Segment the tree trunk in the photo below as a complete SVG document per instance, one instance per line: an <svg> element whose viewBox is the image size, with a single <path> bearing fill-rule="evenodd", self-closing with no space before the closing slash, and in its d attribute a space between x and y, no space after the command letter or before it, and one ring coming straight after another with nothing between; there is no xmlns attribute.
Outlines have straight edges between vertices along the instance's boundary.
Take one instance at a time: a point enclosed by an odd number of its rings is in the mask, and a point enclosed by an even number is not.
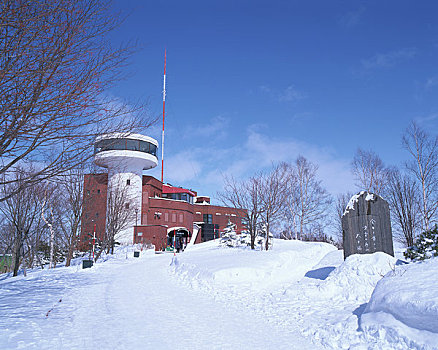
<svg viewBox="0 0 438 350"><path fill-rule="evenodd" d="M254 250L255 249L255 245L256 233L257 231L253 229L251 229L250 233L251 243L250 241L251 245L251 250Z"/></svg>
<svg viewBox="0 0 438 350"><path fill-rule="evenodd" d="M48 224L50 231L50 260L49 269L54 267L54 232L52 224ZM56 263L55 264L56 266Z"/></svg>
<svg viewBox="0 0 438 350"><path fill-rule="evenodd" d="M269 222L266 226L266 237L265 246L265 250L268 251L269 247Z"/></svg>
<svg viewBox="0 0 438 350"><path fill-rule="evenodd" d="M115 241L113 237L111 240L111 253L113 256L114 252Z"/></svg>
<svg viewBox="0 0 438 350"><path fill-rule="evenodd" d="M428 231L429 229L429 220L427 210L427 199L425 187L425 183L424 179L422 179L422 183L423 199L423 209L424 213L423 214L425 227L425 231Z"/></svg>
<svg viewBox="0 0 438 350"><path fill-rule="evenodd" d="M36 255L35 255L38 262L41 267L41 269L44 269L44 266L38 254L38 253L37 251Z"/></svg>
<svg viewBox="0 0 438 350"><path fill-rule="evenodd" d="M66 265L64 266L68 267L70 266L73 255L73 243L71 242L69 246L66 260Z"/></svg>
<svg viewBox="0 0 438 350"><path fill-rule="evenodd" d="M20 264L20 254L21 246L19 242L17 241L14 248L13 259L13 275L14 277L18 275L18 272ZM17 239L18 241L18 238Z"/></svg>

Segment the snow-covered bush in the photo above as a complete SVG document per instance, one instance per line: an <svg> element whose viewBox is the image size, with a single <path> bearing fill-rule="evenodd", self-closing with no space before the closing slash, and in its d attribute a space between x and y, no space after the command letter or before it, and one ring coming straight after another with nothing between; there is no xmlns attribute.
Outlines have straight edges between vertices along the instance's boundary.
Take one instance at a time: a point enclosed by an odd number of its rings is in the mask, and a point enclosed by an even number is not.
<svg viewBox="0 0 438 350"><path fill-rule="evenodd" d="M240 234L236 234L236 225L230 221L229 221L223 232L219 241L219 245L223 247L230 247L251 246L251 235L247 232L243 232ZM264 247L265 242L266 238L266 226L262 226L258 231L255 240L255 247ZM269 233L269 247L273 246L272 245L273 239L273 234Z"/></svg>
<svg viewBox="0 0 438 350"><path fill-rule="evenodd" d="M240 245L240 237L237 237L237 235L235 231L236 229L236 224L232 223L229 219L228 223L226 227L225 227L221 237L219 241L219 245L225 247L235 247L239 245Z"/></svg>
<svg viewBox="0 0 438 350"><path fill-rule="evenodd" d="M248 232L244 231L239 235L240 241L240 245L246 246L250 246L251 244L251 236Z"/></svg>
<svg viewBox="0 0 438 350"><path fill-rule="evenodd" d="M438 228L436 225L435 228L421 233L419 237L413 246L408 248L406 252L404 253L405 257L410 259L414 261L423 260L438 256Z"/></svg>
<svg viewBox="0 0 438 350"><path fill-rule="evenodd" d="M257 246L261 246L262 248L263 249L267 234L267 229L266 225L263 225L258 231L255 242L256 247ZM271 233L269 233L269 240L268 244L269 250L272 246L273 238L273 234Z"/></svg>
<svg viewBox="0 0 438 350"><path fill-rule="evenodd" d="M50 244L46 242L40 241L37 247L36 255L33 257L34 259L33 263L28 265L30 266L37 265L35 266L42 265L46 265L50 263ZM65 249L61 249L59 246L55 244L54 249L54 254L53 259L55 267L57 263L64 261L67 255L67 251Z"/></svg>

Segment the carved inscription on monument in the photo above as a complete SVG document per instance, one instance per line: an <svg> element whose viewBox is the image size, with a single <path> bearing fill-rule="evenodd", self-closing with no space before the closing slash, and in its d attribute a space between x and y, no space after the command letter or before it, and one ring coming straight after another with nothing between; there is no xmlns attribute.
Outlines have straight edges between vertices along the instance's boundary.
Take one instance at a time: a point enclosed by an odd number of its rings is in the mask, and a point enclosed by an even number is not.
<svg viewBox="0 0 438 350"><path fill-rule="evenodd" d="M377 251L381 251L394 256L390 219L389 206L387 202L377 195L363 191L351 198L343 215L342 220L344 255L345 258L353 254L362 254L373 253Z"/></svg>

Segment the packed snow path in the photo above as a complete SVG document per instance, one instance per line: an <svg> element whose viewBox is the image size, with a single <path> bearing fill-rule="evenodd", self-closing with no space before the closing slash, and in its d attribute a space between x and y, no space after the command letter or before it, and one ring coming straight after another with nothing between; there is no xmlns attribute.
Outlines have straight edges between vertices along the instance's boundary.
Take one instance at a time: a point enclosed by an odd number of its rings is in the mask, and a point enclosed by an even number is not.
<svg viewBox="0 0 438 350"><path fill-rule="evenodd" d="M26 278L20 277L0 282L0 349L173 349L318 349L300 334L267 322L261 315L232 303L227 304L202 291L187 287L179 282L169 271L172 254L158 255L146 255L137 260L112 260L85 270L76 267L36 272Z"/></svg>
<svg viewBox="0 0 438 350"><path fill-rule="evenodd" d="M144 251L139 259L133 258L133 247L120 248L114 256L105 256L93 268L82 270L80 266L33 271L26 277L21 276L16 278L0 275L0 349L293 349L330 349L379 350L383 349L412 350L438 350L438 257L427 262L406 265L397 263L397 259L382 252L363 255L352 255L344 261L342 252L326 243L275 240L271 251L254 251L245 248L231 249L218 247L217 241L200 244L179 255L174 259L172 254L155 255L153 251Z"/></svg>

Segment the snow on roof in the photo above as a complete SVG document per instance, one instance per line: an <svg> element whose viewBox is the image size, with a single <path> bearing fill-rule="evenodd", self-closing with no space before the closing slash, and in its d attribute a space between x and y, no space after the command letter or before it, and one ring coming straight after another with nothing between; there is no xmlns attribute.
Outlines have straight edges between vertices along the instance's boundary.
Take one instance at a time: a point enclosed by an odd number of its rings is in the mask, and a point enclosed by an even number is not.
<svg viewBox="0 0 438 350"><path fill-rule="evenodd" d="M175 231L184 231L189 232L189 230L185 227L171 227L167 229L167 233L169 233Z"/></svg>
<svg viewBox="0 0 438 350"><path fill-rule="evenodd" d="M168 194L177 193L186 193L194 197L197 195L192 191L188 189L183 189L185 188L171 186L167 184L163 184L162 191L162 193Z"/></svg>
<svg viewBox="0 0 438 350"><path fill-rule="evenodd" d="M199 205L210 205L210 203L205 201L201 202L197 202L194 204Z"/></svg>

